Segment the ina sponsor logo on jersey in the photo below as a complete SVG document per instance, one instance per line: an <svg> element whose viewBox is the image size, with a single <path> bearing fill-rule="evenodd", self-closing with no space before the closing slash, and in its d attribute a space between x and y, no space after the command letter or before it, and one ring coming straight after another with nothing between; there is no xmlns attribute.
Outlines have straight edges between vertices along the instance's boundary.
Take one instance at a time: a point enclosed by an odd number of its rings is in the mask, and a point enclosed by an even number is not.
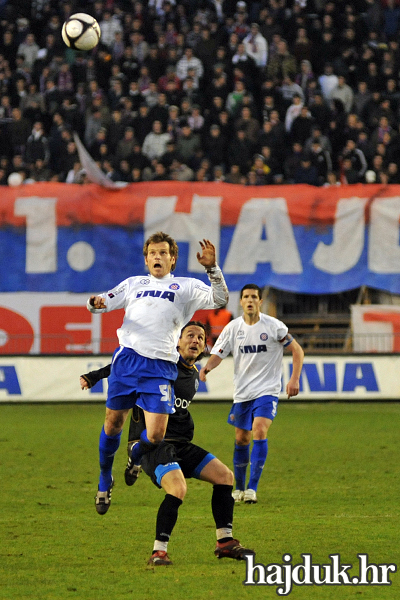
<svg viewBox="0 0 400 600"><path fill-rule="evenodd" d="M174 302L175 297L175 293L171 291L152 290L146 289L148 290L141 290L137 292L135 297L138 298L142 298L149 297L165 299L171 301L169 302Z"/></svg>
<svg viewBox="0 0 400 600"><path fill-rule="evenodd" d="M264 344L260 344L258 345L249 345L239 346L239 349L240 353L245 354L253 354L258 353L267 352L267 346Z"/></svg>

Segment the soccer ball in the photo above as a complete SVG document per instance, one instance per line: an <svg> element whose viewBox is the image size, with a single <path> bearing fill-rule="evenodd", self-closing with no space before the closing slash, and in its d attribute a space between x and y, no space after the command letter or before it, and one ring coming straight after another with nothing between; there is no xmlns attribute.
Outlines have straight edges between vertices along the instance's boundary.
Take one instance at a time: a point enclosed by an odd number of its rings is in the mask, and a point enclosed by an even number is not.
<svg viewBox="0 0 400 600"><path fill-rule="evenodd" d="M77 13L70 16L64 23L62 29L62 36L63 40L67 46L73 49L85 51L91 50L99 43L101 32L98 22L91 16L85 13Z"/></svg>

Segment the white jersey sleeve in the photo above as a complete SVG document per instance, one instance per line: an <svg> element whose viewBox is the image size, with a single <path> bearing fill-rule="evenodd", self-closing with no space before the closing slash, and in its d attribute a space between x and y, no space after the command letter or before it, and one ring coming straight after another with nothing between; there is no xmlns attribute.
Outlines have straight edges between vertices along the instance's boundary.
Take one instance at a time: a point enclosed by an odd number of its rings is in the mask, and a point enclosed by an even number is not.
<svg viewBox="0 0 400 600"><path fill-rule="evenodd" d="M283 347L288 330L285 324L277 319L261 313L259 321L253 325L247 325L242 317L233 320L225 327L212 349L210 354L215 354L223 358L232 352L234 364L234 403L242 402L255 399L264 395L278 396L281 389L281 379Z"/></svg>

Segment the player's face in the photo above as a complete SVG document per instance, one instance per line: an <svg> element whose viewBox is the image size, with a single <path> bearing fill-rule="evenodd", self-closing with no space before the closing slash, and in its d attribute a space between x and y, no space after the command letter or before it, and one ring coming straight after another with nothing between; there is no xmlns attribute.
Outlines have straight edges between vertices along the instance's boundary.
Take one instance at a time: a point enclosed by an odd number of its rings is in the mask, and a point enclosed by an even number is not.
<svg viewBox="0 0 400 600"><path fill-rule="evenodd" d="M193 325L185 328L179 340L178 349L183 359L190 364L194 363L199 355L204 351L206 342L204 329L201 327Z"/></svg>
<svg viewBox="0 0 400 600"><path fill-rule="evenodd" d="M240 304L243 310L245 315L252 316L259 314L261 307L262 301L259 297L258 290L252 289L244 289L240 300Z"/></svg>
<svg viewBox="0 0 400 600"><path fill-rule="evenodd" d="M145 258L145 263L148 268L151 275L157 278L161 278L171 272L171 268L175 263L175 257L170 255L170 248L168 242L160 242L158 243L153 243L149 244L146 257Z"/></svg>

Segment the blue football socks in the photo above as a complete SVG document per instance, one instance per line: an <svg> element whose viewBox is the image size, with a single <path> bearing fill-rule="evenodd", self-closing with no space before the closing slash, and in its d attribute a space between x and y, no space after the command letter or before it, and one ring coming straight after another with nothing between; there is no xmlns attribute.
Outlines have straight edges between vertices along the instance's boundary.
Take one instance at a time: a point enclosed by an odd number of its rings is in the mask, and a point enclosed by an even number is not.
<svg viewBox="0 0 400 600"><path fill-rule="evenodd" d="M245 490L245 485L246 473L247 467L249 463L249 454L250 444L244 446L235 444L233 459L235 480L236 482L236 489L241 490Z"/></svg>
<svg viewBox="0 0 400 600"><path fill-rule="evenodd" d="M258 484L262 473L267 456L268 450L268 440L266 439L264 440L253 440L253 446L251 454L250 480L247 487L252 490L257 491Z"/></svg>
<svg viewBox="0 0 400 600"><path fill-rule="evenodd" d="M100 471L99 491L107 491L111 484L112 478L112 468L114 460L114 456L118 449L119 448L122 431L118 434L114 436L108 436L105 432L103 427L100 435L99 444L100 465L101 473Z"/></svg>
<svg viewBox="0 0 400 600"><path fill-rule="evenodd" d="M142 431L140 438L140 442L133 445L131 452L131 458L134 465L140 465L143 454L148 453L153 449L159 444L154 444L150 442L147 436L147 429Z"/></svg>

